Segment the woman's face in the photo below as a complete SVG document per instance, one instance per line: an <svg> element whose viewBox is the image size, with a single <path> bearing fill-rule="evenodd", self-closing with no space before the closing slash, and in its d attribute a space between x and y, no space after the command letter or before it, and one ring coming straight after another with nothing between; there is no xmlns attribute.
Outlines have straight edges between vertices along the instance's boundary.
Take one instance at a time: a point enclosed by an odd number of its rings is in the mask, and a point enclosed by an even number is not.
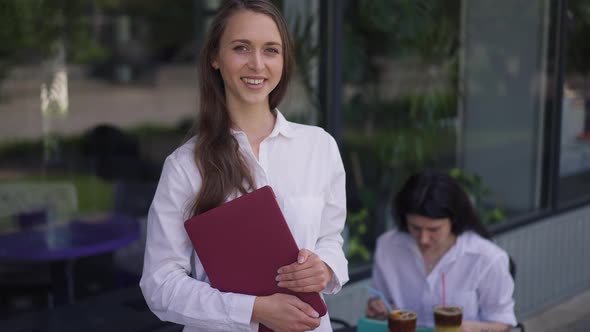
<svg viewBox="0 0 590 332"><path fill-rule="evenodd" d="M271 17L251 11L243 10L230 17L227 25L220 39L219 54L212 64L214 68L219 69L223 79L226 93L226 101L230 109L237 109L255 106L268 107L269 94L278 84L281 78L283 69L283 43L277 26Z"/></svg>
<svg viewBox="0 0 590 332"><path fill-rule="evenodd" d="M420 250L423 254L432 253L439 253L442 251L446 251L454 241L455 236L451 231L451 222L449 218L441 218L439 219L431 218L419 215L410 214L406 216L407 224L409 232L416 242Z"/></svg>

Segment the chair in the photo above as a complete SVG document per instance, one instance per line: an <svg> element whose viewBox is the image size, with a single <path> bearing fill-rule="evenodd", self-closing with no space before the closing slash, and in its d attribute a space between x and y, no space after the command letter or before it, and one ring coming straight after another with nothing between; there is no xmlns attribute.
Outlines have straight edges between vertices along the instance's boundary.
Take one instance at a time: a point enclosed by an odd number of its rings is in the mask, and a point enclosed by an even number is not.
<svg viewBox="0 0 590 332"><path fill-rule="evenodd" d="M339 326L338 328L347 328L351 327L349 323L341 319L330 317L330 322L334 330L336 330L336 328L334 328L334 325Z"/></svg>
<svg viewBox="0 0 590 332"><path fill-rule="evenodd" d="M155 193L158 183L157 181L116 181L114 188L114 208L115 212L122 213L137 217L145 217L147 214Z"/></svg>
<svg viewBox="0 0 590 332"><path fill-rule="evenodd" d="M66 182L15 182L0 184L0 221L2 227L26 229L67 217L76 211L78 206L76 190L73 184ZM7 306L9 310L18 310L29 309L22 303L31 302L41 294L46 298L46 305L51 309L54 305L54 298L50 264L44 263L24 263L1 260L0 265L0 291L3 295L3 305Z"/></svg>
<svg viewBox="0 0 590 332"><path fill-rule="evenodd" d="M15 182L0 185L0 218L15 218L17 222L21 222L21 226L31 226L28 222L35 220L35 223L51 218L55 218L59 219L68 217L77 210L78 206L77 195L76 190L73 184L68 182Z"/></svg>
<svg viewBox="0 0 590 332"><path fill-rule="evenodd" d="M146 237L147 231L147 215L157 187L157 181L116 181L114 188L114 210L115 212L132 216L138 219L140 223L140 236L139 240L124 248L117 250L114 254L114 262L121 284L136 283L142 271Z"/></svg>
<svg viewBox="0 0 590 332"><path fill-rule="evenodd" d="M123 179L140 181L143 180L153 180L157 181L159 177L160 167L150 160L143 158L141 154L140 143L136 137L115 126L107 124L101 124L91 129L82 135L80 147L80 162L86 171L90 171L103 179L110 181L114 181Z"/></svg>
<svg viewBox="0 0 590 332"><path fill-rule="evenodd" d="M11 262L0 261L0 293L2 294L0 302L1 311L4 313L28 311L38 305L46 306L48 308L54 308L54 296L51 275L51 267L47 264L38 263L34 264L22 264Z"/></svg>

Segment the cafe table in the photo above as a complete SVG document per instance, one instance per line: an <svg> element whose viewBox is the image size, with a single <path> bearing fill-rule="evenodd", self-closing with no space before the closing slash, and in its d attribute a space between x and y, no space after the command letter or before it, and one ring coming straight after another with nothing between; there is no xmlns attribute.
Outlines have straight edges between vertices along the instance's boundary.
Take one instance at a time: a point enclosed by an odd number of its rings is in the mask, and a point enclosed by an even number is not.
<svg viewBox="0 0 590 332"><path fill-rule="evenodd" d="M109 214L100 216L81 218L75 218L66 222L53 225L43 225L38 227L15 230L0 234L0 261L10 263L26 264L31 263L49 263L52 267L52 282L54 286L63 279L66 289L68 303L73 303L75 298L74 291L74 278L73 267L76 259L112 252L129 244L139 238L140 228L138 220L129 216L118 214ZM54 287L54 291L60 292L59 287Z"/></svg>
<svg viewBox="0 0 590 332"><path fill-rule="evenodd" d="M335 329L334 332L388 332L387 321L382 321L370 319L364 317L357 320L357 326L345 327L346 328ZM417 327L416 332L434 332L434 328L422 327Z"/></svg>

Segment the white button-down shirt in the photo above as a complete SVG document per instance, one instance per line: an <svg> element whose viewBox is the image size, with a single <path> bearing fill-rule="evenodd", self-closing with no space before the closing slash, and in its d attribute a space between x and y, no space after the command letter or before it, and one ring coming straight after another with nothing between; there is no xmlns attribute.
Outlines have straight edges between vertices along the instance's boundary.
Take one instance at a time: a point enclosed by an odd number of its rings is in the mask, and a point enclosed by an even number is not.
<svg viewBox="0 0 590 332"><path fill-rule="evenodd" d="M372 275L372 283L375 288L383 292L391 303L400 308L415 311L418 316L418 326L433 327L433 306L442 304L442 275L444 271L446 288L445 303L451 305L459 305L463 307L463 320L495 322L516 325L513 295L514 283L509 271L509 260L507 254L495 244L472 232L466 232L459 236L456 242L442 258L428 276L417 244L409 234L393 230L385 233L378 239Z"/></svg>
<svg viewBox="0 0 590 332"><path fill-rule="evenodd" d="M184 221L188 219L191 206L201 186L201 177L193 158L195 141L195 137L166 158L158 187L148 215L147 238L143 272L140 285L145 298L150 308L160 319L185 325L184 331L258 331L258 323L250 322L255 296L221 292L209 285L207 276L200 261L193 248L183 226ZM277 117L273 131L259 146L259 161L255 158L245 132L232 131L251 170L257 188L267 185L272 187L299 249L307 248L317 254L334 272L333 278L323 293L336 293L348 279L347 262L342 249L343 240L341 236L346 216L345 174L338 148L333 138L321 128L287 122L280 112L276 111ZM317 331L331 331L329 317L325 314Z"/></svg>

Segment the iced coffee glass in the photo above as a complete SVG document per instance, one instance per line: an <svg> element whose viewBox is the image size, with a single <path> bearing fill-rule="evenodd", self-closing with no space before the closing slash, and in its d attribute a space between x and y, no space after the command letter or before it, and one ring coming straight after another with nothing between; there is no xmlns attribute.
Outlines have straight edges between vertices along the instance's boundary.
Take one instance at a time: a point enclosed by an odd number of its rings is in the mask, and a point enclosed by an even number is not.
<svg viewBox="0 0 590 332"><path fill-rule="evenodd" d="M415 312L406 310L393 310L388 316L388 322L389 332L416 332L416 327L417 315Z"/></svg>
<svg viewBox="0 0 590 332"><path fill-rule="evenodd" d="M435 332L461 332L462 314L462 307L458 306L434 306L434 312Z"/></svg>

